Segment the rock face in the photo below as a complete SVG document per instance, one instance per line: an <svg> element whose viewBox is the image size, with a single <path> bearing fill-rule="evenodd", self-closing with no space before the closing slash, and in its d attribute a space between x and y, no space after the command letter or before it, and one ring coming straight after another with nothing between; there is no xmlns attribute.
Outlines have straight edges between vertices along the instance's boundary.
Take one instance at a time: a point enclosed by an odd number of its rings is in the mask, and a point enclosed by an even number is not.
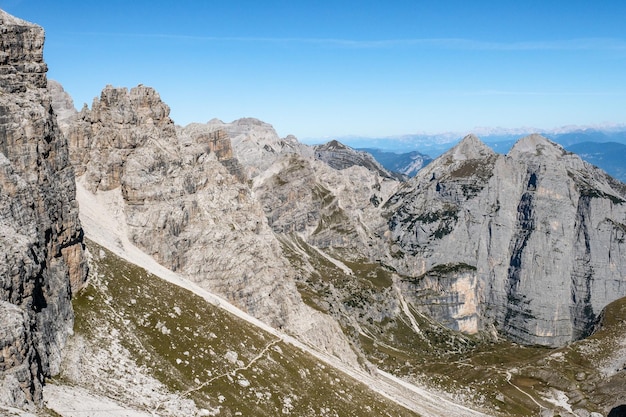
<svg viewBox="0 0 626 417"><path fill-rule="evenodd" d="M404 282L403 291L408 300L451 327L468 332L496 329L502 334L520 343L559 346L589 334L600 312L609 302L626 295L626 186L537 134L520 140L506 156L496 154L474 136L468 136L458 145L429 165L386 202L388 234L392 248L393 264L401 273L414 278Z"/></svg>
<svg viewBox="0 0 626 417"><path fill-rule="evenodd" d="M319 160L296 155L289 155L276 162L265 174L255 178L253 192L262 204L269 223L275 232L281 235L294 234L316 247L352 260L375 257L376 250L372 250L372 232L369 225L378 223L381 219L380 205L393 191L399 182L363 166L355 165L338 170Z"/></svg>
<svg viewBox="0 0 626 417"><path fill-rule="evenodd" d="M312 156L312 148L298 142L297 138L290 136L281 139L271 125L254 118L242 118L229 123L225 123L217 119L212 120L205 124L194 123L180 129L182 136L191 132L210 132L220 130L227 134L236 158L243 168L246 178L254 178L263 173L273 164L284 155L293 155Z"/></svg>
<svg viewBox="0 0 626 417"><path fill-rule="evenodd" d="M371 171L375 172L385 178L401 180L402 177L387 170L379 163L367 152L355 150L335 140L333 140L325 144L314 146L315 158L323 161L336 170L342 170L354 166L361 166L366 168Z"/></svg>
<svg viewBox="0 0 626 417"><path fill-rule="evenodd" d="M205 124L192 124L178 130L180 136L219 131L226 131L232 142L232 152L252 184L253 197L260 203L270 226L279 236L296 234L318 247L332 251L340 251L354 258L369 256L368 248L371 237L367 224L379 222L380 216L379 204L390 195L397 184L396 176L385 169L367 153L354 150L336 141L314 147L302 144L293 136L279 137L271 125L252 118L243 118L228 124L215 119Z"/></svg>
<svg viewBox="0 0 626 417"><path fill-rule="evenodd" d="M75 198L74 172L70 164L67 143L57 126L46 81L47 67L43 60L44 31L39 27L15 18L0 10L0 120L0 262L0 403L21 407L29 407L40 403L42 396L41 390L43 379L58 372L60 351L73 324L73 315L70 300L72 291L81 288L86 277L86 264L83 251L82 235Z"/></svg>
<svg viewBox="0 0 626 417"><path fill-rule="evenodd" d="M256 317L276 327L285 328L309 342L352 361L356 359L343 337L339 327L329 318L303 304L296 287L294 270L284 256L280 245L269 226L262 208L254 197L248 183L246 170L256 168L242 165L235 156L228 132L218 122L177 128L169 117L169 109L154 89L140 85L130 90L108 86L94 102L91 109L84 108L67 127L72 159L81 185L94 194L109 193L111 200L120 201L117 209L123 213L129 239L136 245L163 265L182 274L206 288L219 294Z"/></svg>

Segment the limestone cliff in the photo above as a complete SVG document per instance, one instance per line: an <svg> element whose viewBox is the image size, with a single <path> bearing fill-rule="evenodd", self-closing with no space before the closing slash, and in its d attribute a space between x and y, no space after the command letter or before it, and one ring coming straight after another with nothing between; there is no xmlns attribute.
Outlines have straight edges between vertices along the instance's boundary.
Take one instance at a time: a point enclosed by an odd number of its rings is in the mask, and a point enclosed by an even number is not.
<svg viewBox="0 0 626 417"><path fill-rule="evenodd" d="M117 201L126 223L128 236L132 242L163 265L182 274L206 288L221 295L256 317L276 327L286 329L312 344L353 362L356 358L346 343L337 324L325 316L312 310L303 303L296 288L293 269L285 258L279 243L268 224L262 208L251 192L244 169L234 154L228 131L220 127L198 124L178 129L169 117L169 109L153 88L141 86L129 89L107 86L94 101L91 109L84 108L67 128L72 158L79 176L79 184L95 194L107 194L111 201Z"/></svg>
<svg viewBox="0 0 626 417"><path fill-rule="evenodd" d="M0 403L22 407L31 407L41 402L43 379L58 372L61 349L72 327L73 315L70 301L72 289L77 290L83 285L86 275L86 264L83 253L82 234L75 197L74 173L70 164L67 143L57 125L46 80L47 67L43 59L44 32L42 28L13 17L0 9L0 254Z"/></svg>
<svg viewBox="0 0 626 417"><path fill-rule="evenodd" d="M393 264L401 273L414 278L404 281L403 292L411 302L451 327L469 332L494 329L509 338L522 343L559 346L589 334L599 313L609 302L626 295L626 242L626 187L543 137L533 135L520 140L506 156L496 154L474 136L468 136L461 143L429 165L385 204Z"/></svg>
<svg viewBox="0 0 626 417"><path fill-rule="evenodd" d="M252 181L252 197L260 203L271 229L279 235L296 234L315 246L331 252L339 252L353 259L376 256L375 251L370 250L372 237L368 225L378 223L380 219L380 203L388 198L397 185L396 177L378 164L368 153L356 151L335 141L325 145L313 147L299 143L295 137L280 138L271 125L252 118L244 118L227 124L215 119L205 124L192 124L178 130L181 137L214 134L219 131L226 131L232 139L232 150L228 154L228 158L235 158L241 168L236 172L243 171Z"/></svg>

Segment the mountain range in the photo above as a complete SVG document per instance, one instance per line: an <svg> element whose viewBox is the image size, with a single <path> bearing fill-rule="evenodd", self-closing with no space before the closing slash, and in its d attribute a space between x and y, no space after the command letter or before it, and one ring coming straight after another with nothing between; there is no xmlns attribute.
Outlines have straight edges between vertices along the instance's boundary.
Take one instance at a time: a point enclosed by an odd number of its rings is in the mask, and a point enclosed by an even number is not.
<svg viewBox="0 0 626 417"><path fill-rule="evenodd" d="M90 106L77 111L60 84L46 78L42 29L0 11L3 52L0 73L1 231L0 410L7 415L98 416L113 412L132 416L285 415L311 416L384 415L458 416L605 415L625 404L626 334L626 186L548 138L534 133L518 140L506 153L499 153L471 134L415 172L394 173L369 154L336 141L309 147L292 136L280 138L270 124L251 118L176 126L156 89L142 85L131 88L106 86Z"/></svg>
<svg viewBox="0 0 626 417"><path fill-rule="evenodd" d="M579 154L584 160L597 166L622 182L626 181L626 167L624 163L626 155L626 125L607 125L590 127L568 126L557 129L545 130L533 128L507 129L494 129L478 128L474 133L480 135L482 141L499 153L506 154L520 138L533 134L539 134L575 153ZM417 134L376 138L352 136L337 138L342 142L355 148L365 150L371 153L387 168L397 172L409 169L412 156L421 155L425 162L445 152L461 140L464 134L458 133L443 133L441 134ZM308 139L312 143L316 143L315 139Z"/></svg>

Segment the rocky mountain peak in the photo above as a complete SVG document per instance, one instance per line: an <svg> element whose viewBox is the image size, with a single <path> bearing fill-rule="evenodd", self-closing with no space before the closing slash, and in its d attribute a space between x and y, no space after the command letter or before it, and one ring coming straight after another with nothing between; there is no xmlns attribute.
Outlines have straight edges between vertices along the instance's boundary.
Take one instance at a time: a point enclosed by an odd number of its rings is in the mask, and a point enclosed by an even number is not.
<svg viewBox="0 0 626 417"><path fill-rule="evenodd" d="M245 118L240 118L232 122L233 125L238 126L245 126L249 128L251 128L255 126L260 126L269 125L269 124L258 119L250 117L243 117Z"/></svg>
<svg viewBox="0 0 626 417"><path fill-rule="evenodd" d="M458 144L445 154L453 158L453 160L458 161L476 159L480 159L494 155L495 153L492 149L483 142L476 136L472 134L469 134L462 139Z"/></svg>
<svg viewBox="0 0 626 417"><path fill-rule="evenodd" d="M514 158L533 156L545 156L554 158L558 158L565 154L565 150L561 146L538 134L532 134L521 139L516 142L507 155Z"/></svg>
<svg viewBox="0 0 626 417"><path fill-rule="evenodd" d="M403 251L396 269L408 275L420 273L409 293L424 293L415 299L415 304L428 305L428 314L459 329L485 329L492 325L509 338L520 343L559 346L588 335L601 309L610 302L625 295L619 272L626 266L624 239L626 213L623 192L600 171L540 135L531 135L520 140L506 157L493 153L471 136L430 164L388 200L389 226L394 243ZM427 293L433 282L446 288L441 299L432 298ZM452 308L447 297L467 300ZM474 281L467 287L463 281Z"/></svg>
<svg viewBox="0 0 626 417"><path fill-rule="evenodd" d="M332 140L324 144L317 146L316 149L324 151L330 151L345 150L350 148L336 140Z"/></svg>
<svg viewBox="0 0 626 417"><path fill-rule="evenodd" d="M62 130L65 132L69 119L76 116L78 113L74 105L72 97L67 93L59 82L49 79L48 82L48 87L52 100L52 106L57 117L57 121Z"/></svg>
<svg viewBox="0 0 626 417"><path fill-rule="evenodd" d="M91 109L83 108L76 119L65 131L70 145L70 156L78 175L87 174L87 187L91 190L110 190L120 185L126 161L131 153L149 142L159 142L159 149L165 152L177 152L178 142L175 125L169 117L170 108L161 101L159 94L151 87L140 85L131 89L109 86L104 87L99 98L94 98Z"/></svg>
<svg viewBox="0 0 626 417"><path fill-rule="evenodd" d="M140 84L129 91L124 87L115 87L108 85L103 89L99 99L95 97L92 107L92 113L101 120L111 118L112 122L121 124L128 123L136 123L141 124L146 123L160 126L169 125L173 127L173 123L169 116L170 110L168 106L162 102L158 93L152 88Z"/></svg>

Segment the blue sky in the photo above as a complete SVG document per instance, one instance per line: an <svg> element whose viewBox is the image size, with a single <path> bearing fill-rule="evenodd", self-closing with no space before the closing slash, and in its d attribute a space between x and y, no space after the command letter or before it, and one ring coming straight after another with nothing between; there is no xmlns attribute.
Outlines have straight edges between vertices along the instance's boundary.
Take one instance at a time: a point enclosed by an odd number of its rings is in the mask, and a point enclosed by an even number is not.
<svg viewBox="0 0 626 417"><path fill-rule="evenodd" d="M79 107L92 102L106 84L131 87L140 83L154 87L169 106L175 123L205 122L216 117L228 122L241 117L255 117L274 125L281 137L291 133L302 139L352 135L376 136L454 131L466 133L478 126L515 128L526 126L546 128L575 124L626 123L626 1L518 1L293 1L200 1L120 0L98 1L0 0L0 9L43 26L47 34L45 58L49 66L48 76L61 82Z"/></svg>

